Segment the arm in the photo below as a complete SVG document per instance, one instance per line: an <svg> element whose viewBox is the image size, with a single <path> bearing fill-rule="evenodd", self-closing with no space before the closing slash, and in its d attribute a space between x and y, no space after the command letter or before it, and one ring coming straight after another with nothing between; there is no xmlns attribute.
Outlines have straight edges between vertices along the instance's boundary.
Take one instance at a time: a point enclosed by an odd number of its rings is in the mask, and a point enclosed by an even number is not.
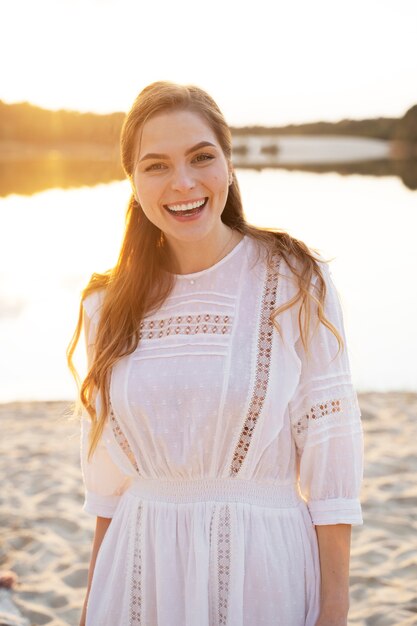
<svg viewBox="0 0 417 626"><path fill-rule="evenodd" d="M89 432L91 425L91 420L83 417L81 424L80 455L81 466L85 490L85 499L83 510L87 513L96 517L96 526L92 545L86 594L79 626L85 626L87 606L97 558L101 545L111 521L119 499L126 485L126 476L113 462L102 439L100 441L92 458L89 462L87 458L89 446ZM98 299L92 293L84 303L84 328L87 358L87 366L91 366L93 357L96 328L96 314Z"/></svg>
<svg viewBox="0 0 417 626"><path fill-rule="evenodd" d="M107 530L111 522L111 518L96 517L96 526L93 541L89 567L87 589L82 614L80 619L79 626L85 626L86 613L89 594L94 571L96 561L98 552Z"/></svg>
<svg viewBox="0 0 417 626"><path fill-rule="evenodd" d="M321 590L320 595L320 614L315 626L346 626L349 606L349 572L351 525L363 524L359 497L363 471L363 440L360 409L355 391L352 384L341 305L328 268L323 271L328 290L325 305L325 315L338 330L345 342L345 351L337 353L338 346L335 336L321 324L311 339L311 355L309 359L299 339L294 346L299 359L300 375L298 386L290 405L290 413L298 459L300 489L305 499L316 531L320 563Z"/></svg>
<svg viewBox="0 0 417 626"><path fill-rule="evenodd" d="M320 613L316 626L347 626L347 619L349 607L349 571L351 528L350 524L335 524L333 525L320 525L315 527L318 540L321 576Z"/></svg>

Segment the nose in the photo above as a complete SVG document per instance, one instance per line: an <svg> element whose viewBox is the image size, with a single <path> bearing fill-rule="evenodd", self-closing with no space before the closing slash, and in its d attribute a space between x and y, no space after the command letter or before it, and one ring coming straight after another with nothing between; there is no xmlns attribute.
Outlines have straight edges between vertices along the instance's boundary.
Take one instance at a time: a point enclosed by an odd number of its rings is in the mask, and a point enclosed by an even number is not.
<svg viewBox="0 0 417 626"><path fill-rule="evenodd" d="M173 171L171 182L171 186L173 190L184 192L194 188L195 186L195 180L192 172L188 167L184 166L177 166Z"/></svg>

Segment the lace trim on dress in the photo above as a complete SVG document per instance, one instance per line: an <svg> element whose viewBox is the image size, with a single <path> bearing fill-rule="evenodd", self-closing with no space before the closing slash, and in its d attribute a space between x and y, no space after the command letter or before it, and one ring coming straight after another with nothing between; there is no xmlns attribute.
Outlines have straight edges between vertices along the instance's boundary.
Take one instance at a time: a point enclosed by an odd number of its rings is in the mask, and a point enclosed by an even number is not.
<svg viewBox="0 0 417 626"><path fill-rule="evenodd" d="M142 569L141 538L142 510L142 505L140 504L138 508L137 515L135 522L134 547L133 557L132 580L130 604L130 615L129 626L141 626L142 606Z"/></svg>
<svg viewBox="0 0 417 626"><path fill-rule="evenodd" d="M109 413L110 421L113 433L116 440L118 444L131 463L137 473L139 474L139 470L135 458L128 441L122 430L116 417L113 410L111 402L109 408Z"/></svg>
<svg viewBox="0 0 417 626"><path fill-rule="evenodd" d="M231 547L231 534L230 513L229 506L225 505L220 511L219 516L218 539L218 622L219 626L227 625L228 604L230 573Z"/></svg>
<svg viewBox="0 0 417 626"><path fill-rule="evenodd" d="M299 418L297 422L293 424L293 428L296 430L297 434L301 434L304 429L308 428L308 419L319 419L324 416L339 412L341 411L341 399L334 400L330 400L326 402L319 403L315 405L310 408L310 412L306 414Z"/></svg>
<svg viewBox="0 0 417 626"><path fill-rule="evenodd" d="M337 426L340 433L345 432L340 430L341 426L353 433L352 424L360 425L358 418L360 411L356 393L352 392L352 394L345 397L334 398L322 401L311 406L308 413L307 412L292 421L292 426L298 447L303 447L306 441L308 429L314 427L314 436L312 442L313 444L315 438Z"/></svg>
<svg viewBox="0 0 417 626"><path fill-rule="evenodd" d="M252 436L266 396L268 384L270 367L272 346L273 332L274 327L270 317L275 305L278 283L277 279L280 263L280 258L276 261L276 266L268 269L262 299L260 325L258 342L255 384L247 416L236 448L231 466L231 475L236 474L242 465L248 451Z"/></svg>
<svg viewBox="0 0 417 626"><path fill-rule="evenodd" d="M171 335L208 334L231 334L232 320L231 315L209 314L202 313L195 315L187 315L173 316L163 319L147 320L143 320L140 325L139 339L155 339Z"/></svg>

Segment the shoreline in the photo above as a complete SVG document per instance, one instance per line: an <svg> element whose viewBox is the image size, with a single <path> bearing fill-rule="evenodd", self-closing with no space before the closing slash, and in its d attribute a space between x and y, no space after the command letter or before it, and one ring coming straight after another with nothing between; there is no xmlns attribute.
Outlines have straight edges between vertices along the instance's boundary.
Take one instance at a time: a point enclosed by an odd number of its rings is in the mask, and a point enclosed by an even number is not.
<svg viewBox="0 0 417 626"><path fill-rule="evenodd" d="M236 169L261 171L268 169L317 173L336 173L340 175L395 176L401 179L405 186L411 190L417 189L417 143L373 138L336 135L262 135L238 135L233 138L232 160ZM0 140L0 162L3 171L0 177L0 197L6 197L12 194L29 195L52 188L68 189L126 180L118 149L114 146L96 143L56 142L36 143Z"/></svg>
<svg viewBox="0 0 417 626"><path fill-rule="evenodd" d="M250 134L239 133L233 136L233 160L236 167L251 165L253 167L262 166L266 167L278 164L305 164L342 163L360 161L417 159L417 143L373 137L337 134L279 134L265 132L261 134ZM98 162L111 163L121 171L120 152L118 145L106 144L94 142L75 142L54 141L40 142L12 140L7 141L0 139L0 162L15 163L30 161L35 159L52 161L67 160L92 160Z"/></svg>

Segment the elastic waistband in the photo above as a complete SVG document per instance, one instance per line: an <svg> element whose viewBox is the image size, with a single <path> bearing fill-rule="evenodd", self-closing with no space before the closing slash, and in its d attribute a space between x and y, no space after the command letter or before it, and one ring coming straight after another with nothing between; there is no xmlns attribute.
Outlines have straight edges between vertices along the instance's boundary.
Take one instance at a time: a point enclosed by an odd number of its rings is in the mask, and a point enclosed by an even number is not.
<svg viewBox="0 0 417 626"><path fill-rule="evenodd" d="M235 478L215 479L201 479L189 480L183 479L169 480L134 478L126 493L148 500L160 501L172 503L189 503L205 501L238 502L270 507L285 508L294 507L298 505L302 499L298 487L297 483L289 484L275 484L243 480Z"/></svg>

